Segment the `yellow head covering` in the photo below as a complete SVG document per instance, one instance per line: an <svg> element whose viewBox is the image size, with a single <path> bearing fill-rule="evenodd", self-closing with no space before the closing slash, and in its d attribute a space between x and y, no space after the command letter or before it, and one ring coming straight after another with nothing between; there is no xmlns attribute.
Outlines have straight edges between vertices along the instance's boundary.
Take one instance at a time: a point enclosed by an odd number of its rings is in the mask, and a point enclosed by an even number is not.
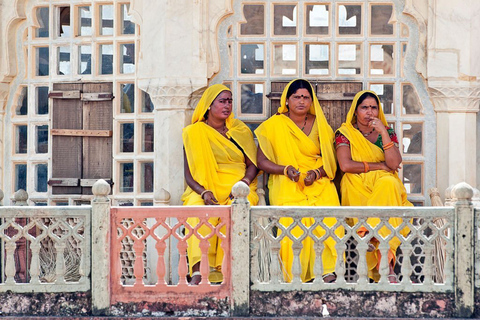
<svg viewBox="0 0 480 320"><path fill-rule="evenodd" d="M384 161L384 154L381 148L369 142L358 129L354 127L356 120L355 112L359 98L365 93L368 92L376 96L378 102L380 101L376 93L372 91L365 90L357 93L355 96L345 121L338 130L350 141L352 158L355 161L360 161L377 162ZM378 117L386 127L388 125L381 105L379 105L379 112Z"/></svg>
<svg viewBox="0 0 480 320"><path fill-rule="evenodd" d="M334 138L334 133L327 121L316 95L313 94L312 99L312 104L309 111L312 114L316 116L319 134L321 154L323 159L324 169L329 177L333 179L335 175L337 166L333 144ZM287 93L290 87L295 81L302 80L306 81L310 85L312 94L314 93L313 87L311 85L307 80L301 79L294 79L285 88L282 94L280 102L281 104L277 111L280 113L286 113L288 110L286 103L287 99Z"/></svg>
<svg viewBox="0 0 480 320"><path fill-rule="evenodd" d="M253 139L253 135L250 129L241 121L234 118L234 113L232 112L226 120L226 125L228 132L226 133L227 137L231 138L237 142L251 161L256 165L257 160L256 151L256 146ZM201 122L205 120L204 116L208 109L219 94L224 91L232 92L229 88L222 84L214 84L206 89L196 107L192 116L192 123Z"/></svg>
<svg viewBox="0 0 480 320"><path fill-rule="evenodd" d="M191 124L195 123L199 121L203 121L205 120L204 116L206 112L216 98L221 92L226 91L232 92L229 88L222 84L216 84L207 88L203 94L197 105L193 114ZM229 120L234 118L233 111L227 119L227 129L229 126Z"/></svg>
<svg viewBox="0 0 480 320"><path fill-rule="evenodd" d="M383 110L383 108L380 102L380 100L376 93L372 91L368 90L358 92L355 96L352 102L351 107L347 115L345 124L348 126L354 126L352 125L356 123L356 118L355 113L358 101L361 96L365 93L370 93L374 95L379 105L379 112L378 117L382 122L385 126L388 126Z"/></svg>

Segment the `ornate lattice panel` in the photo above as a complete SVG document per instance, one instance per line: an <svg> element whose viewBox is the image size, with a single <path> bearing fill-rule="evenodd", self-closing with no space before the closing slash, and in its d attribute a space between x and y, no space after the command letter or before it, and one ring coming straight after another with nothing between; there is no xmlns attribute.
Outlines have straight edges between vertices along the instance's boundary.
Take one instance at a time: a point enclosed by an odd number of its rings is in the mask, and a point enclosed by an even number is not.
<svg viewBox="0 0 480 320"><path fill-rule="evenodd" d="M378 290L379 286L386 290L399 290L406 287L413 287L420 291L446 291L452 289L454 209L437 207L429 208L353 207L348 208L280 207L253 207L251 217L251 254L252 270L251 279L254 289L267 291L296 289L309 290L329 289L338 287L362 290ZM319 275L324 274L322 255L325 249L327 239L333 239L337 257L335 261L336 282L326 284ZM314 251L314 278L306 283L301 281L302 267L301 254L306 242L310 241ZM280 257L280 251L285 249L285 239L289 239L293 256L290 267L292 276L287 273L285 263ZM336 219L334 224L327 222L328 216ZM372 263L377 266L372 269Z"/></svg>

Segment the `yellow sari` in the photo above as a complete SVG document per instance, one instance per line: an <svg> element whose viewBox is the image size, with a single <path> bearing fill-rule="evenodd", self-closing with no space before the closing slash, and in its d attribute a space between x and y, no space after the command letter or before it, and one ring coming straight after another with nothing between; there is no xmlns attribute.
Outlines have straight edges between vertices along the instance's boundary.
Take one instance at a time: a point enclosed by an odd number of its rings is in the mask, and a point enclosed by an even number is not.
<svg viewBox="0 0 480 320"><path fill-rule="evenodd" d="M279 165L292 165L301 171L299 182L293 182L286 175L271 174L268 181L270 204L278 206L339 206L338 196L333 181L336 170L336 161L333 146L334 135L332 129L328 124L316 96L312 97L313 101L309 112L317 117L315 123L316 127L311 130L317 132L315 139L309 138L293 121L284 114L288 111L286 105L286 95L292 80L284 89L278 114L263 122L255 131L260 147L267 159ZM313 268L315 259L314 241L309 237L302 241L303 248L300 254L300 259L302 267L301 280L306 282L314 278ZM292 268L293 258L292 241L286 236L281 242L280 256L283 264L284 279L290 283L292 279ZM324 274L334 272L337 255L335 248L335 242L331 237L324 242L325 248L322 255ZM311 186L304 186L304 179L308 171L323 166L328 176L315 181ZM280 218L280 223L287 228L293 221L293 218ZM327 217L322 220L327 226L331 227L336 223L336 219ZM290 233L297 238L304 233L297 225ZM302 223L309 228L316 221L312 218L303 218ZM318 238L326 233L320 226L313 231ZM344 234L344 228L337 228L334 233L341 238Z"/></svg>
<svg viewBox="0 0 480 320"><path fill-rule="evenodd" d="M406 190L396 172L390 172L382 170L376 170L365 173L345 173L342 179L341 184L342 206L413 206L407 199ZM367 91L362 91L357 93L353 101L345 122L338 130L341 133L350 141L350 148L352 160L359 162L380 162L385 161L385 155L383 149L372 143L364 137L360 131L352 125L356 123L355 112L357 102L361 95ZM377 270L380 257L378 250L371 252L367 252L367 263L370 277L377 281L380 279ZM388 256L388 261L393 264L395 263L396 251L401 242L396 237L389 241L390 248ZM389 224L395 228L402 224L402 219L398 218L389 218ZM378 117L386 127L388 125L382 108L379 105L379 113ZM380 222L380 218L368 218L367 223L374 227ZM378 232L382 237L386 237L391 233L385 226ZM408 227L401 230L402 235L406 236L409 231ZM361 232L365 233L366 229L362 227ZM353 219L356 224L358 219ZM373 91L368 92L375 94Z"/></svg>
<svg viewBox="0 0 480 320"><path fill-rule="evenodd" d="M203 95L195 109L192 119L192 124L183 129L183 142L188 165L193 179L206 189L212 191L220 205L230 205L232 201L229 197L233 185L244 177L246 170L245 156L242 152L233 142L205 123L204 115L208 108L219 94L224 91L231 91L227 86L217 84L208 88ZM243 150L250 160L256 164L256 148L251 130L241 121L233 118L233 112L226 121L227 137L234 140ZM216 235L209 239L210 245L208 255L210 267L220 271L224 254L220 246L222 242ZM192 274L192 267L201 260L200 240L192 235L187 241L188 245L187 252L190 268ZM182 197L183 205L205 205L202 197L188 186ZM252 205L256 205L258 201L258 196L256 192L257 180L255 179L250 185L250 192L248 199ZM207 226L203 226L197 231L203 236L210 235L211 231ZM190 218L186 221L194 228L199 222L199 218ZM222 281L221 273L217 272L217 277L208 277L212 283ZM220 218L211 218L208 222L215 226L220 223ZM225 233L224 227L220 232Z"/></svg>

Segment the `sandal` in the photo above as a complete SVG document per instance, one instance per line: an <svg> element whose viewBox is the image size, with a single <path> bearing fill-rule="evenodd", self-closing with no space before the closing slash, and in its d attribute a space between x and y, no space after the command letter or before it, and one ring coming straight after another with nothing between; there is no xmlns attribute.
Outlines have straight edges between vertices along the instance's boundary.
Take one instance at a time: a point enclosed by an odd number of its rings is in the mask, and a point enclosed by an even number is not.
<svg viewBox="0 0 480 320"><path fill-rule="evenodd" d="M389 274L388 277L389 282L392 284L398 284L399 282L396 274Z"/></svg>
<svg viewBox="0 0 480 320"><path fill-rule="evenodd" d="M322 278L325 284L326 283L332 283L336 281L336 275L333 273L328 273L324 275L323 274Z"/></svg>
<svg viewBox="0 0 480 320"><path fill-rule="evenodd" d="M197 271L193 273L190 282L189 280L189 285L199 285L202 279L201 273L198 271Z"/></svg>

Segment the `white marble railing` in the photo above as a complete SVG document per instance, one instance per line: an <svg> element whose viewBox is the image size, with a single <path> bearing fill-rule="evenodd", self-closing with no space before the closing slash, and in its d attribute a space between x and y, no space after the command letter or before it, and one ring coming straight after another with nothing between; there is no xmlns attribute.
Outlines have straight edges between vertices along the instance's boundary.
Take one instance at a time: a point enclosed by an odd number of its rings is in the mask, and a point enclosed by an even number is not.
<svg viewBox="0 0 480 320"><path fill-rule="evenodd" d="M455 220L455 209L450 207L276 207L251 207L251 277L253 290L268 291L307 290L329 290L340 288L352 290L371 291L375 290L393 291L442 292L453 290L453 239ZM337 278L335 283L324 283L321 277L317 276L313 282L303 284L300 278L301 271L300 256L304 239L309 238L313 240L315 251L314 275L323 275L323 269L321 256L324 249L324 240L330 237L334 240L338 257L345 257L337 260L335 271ZM369 242L374 238L378 240L378 248L381 254L379 273L381 277L377 284L368 280L366 256ZM282 266L279 255L282 238L292 239L294 259L292 269L293 280L287 282L283 275ZM398 250L395 269L398 283L390 283L388 261L389 241L396 239L401 243ZM375 227L365 223L369 217L379 217L380 221ZM300 221L304 218L313 218L316 223L306 228ZM324 217L336 217L336 224L329 228L325 223ZM290 217L294 221L289 225L284 227L279 221L281 217ZM394 217L403 222L395 229L387 222ZM368 228L368 234L362 238L358 233L361 226ZM437 263L442 263L443 275L434 271ZM295 227L302 235L293 236L291 232ZM345 232L335 233L342 226ZM442 259L436 258L440 254L444 255ZM355 224L353 217L359 219ZM319 231L325 235L319 237Z"/></svg>
<svg viewBox="0 0 480 320"><path fill-rule="evenodd" d="M90 227L91 207L31 207L22 206L18 207L0 207L0 238L2 242L4 252L1 263L4 268L0 285L0 292L10 291L15 292L65 292L88 291L90 287L91 240Z"/></svg>
<svg viewBox="0 0 480 320"><path fill-rule="evenodd" d="M474 209L473 189L464 182L453 187L446 207L250 207L247 198L250 190L246 184L239 181L232 190L235 200L231 207L231 229L225 236L231 240L231 281L229 299L231 316L249 315L250 292L310 291L343 289L357 291L434 292L454 294L456 314L462 318L472 314L474 309L475 275L475 252L479 253L478 242L479 211ZM79 292L91 290L92 315L108 315L111 311L112 252L110 190L110 185L101 179L91 188L95 196L91 206L73 207L26 207L26 196L13 207L0 207L0 240L2 244L0 272L0 292ZM326 283L318 276L310 283L302 283L300 277L301 269L299 256L306 236L313 240L316 254L313 271L315 275L323 274L321 254L324 249L324 240L330 237L335 240L338 257L335 270L338 279L333 283ZM378 247L381 254L379 273L381 278L376 284L369 281L366 260L366 253L372 238L379 240ZM280 242L283 237L291 238L294 257L291 282L285 281L279 258ZM400 240L395 271L399 283L390 283L388 261L389 241L393 238ZM139 257L135 274L135 279L142 279L144 265ZM280 223L280 217L291 217L293 222L287 228ZM307 228L300 221L306 217L314 218L314 224ZM401 221L397 228L390 227L389 220L393 216ZM379 218L380 223L374 226L366 222L369 217ZM336 217L336 223L328 227L324 217ZM369 232L362 238L358 231L363 225ZM294 228L302 230L297 239L290 234ZM136 210L154 213L155 208L136 208ZM170 207L171 213L175 217L175 210L189 210L184 207L177 209ZM137 294L152 295L151 291L146 290ZM345 229L335 233L340 228Z"/></svg>

